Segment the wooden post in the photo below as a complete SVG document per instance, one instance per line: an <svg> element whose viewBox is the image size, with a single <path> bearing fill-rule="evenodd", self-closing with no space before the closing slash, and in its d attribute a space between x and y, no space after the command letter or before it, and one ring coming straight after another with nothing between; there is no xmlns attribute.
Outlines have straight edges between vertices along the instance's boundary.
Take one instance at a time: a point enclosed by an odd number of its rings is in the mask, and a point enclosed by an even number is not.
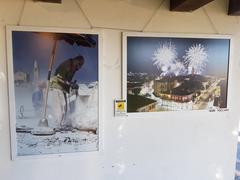
<svg viewBox="0 0 240 180"><path fill-rule="evenodd" d="M239 16L240 14L240 0L229 0L229 2L228 15L237 16Z"/></svg>
<svg viewBox="0 0 240 180"><path fill-rule="evenodd" d="M209 3L214 0L170 0L170 11L175 11L186 12L190 12L195 10Z"/></svg>
<svg viewBox="0 0 240 180"><path fill-rule="evenodd" d="M53 3L57 3L61 4L62 2L62 0L33 0L36 2L40 2Z"/></svg>

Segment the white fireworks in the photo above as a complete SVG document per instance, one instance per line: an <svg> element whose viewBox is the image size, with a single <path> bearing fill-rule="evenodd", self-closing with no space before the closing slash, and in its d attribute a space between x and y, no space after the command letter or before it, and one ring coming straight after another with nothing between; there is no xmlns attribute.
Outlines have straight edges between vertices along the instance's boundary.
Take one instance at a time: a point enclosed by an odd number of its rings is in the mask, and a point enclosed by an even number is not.
<svg viewBox="0 0 240 180"><path fill-rule="evenodd" d="M172 64L170 69L170 73L175 75L176 76L181 75L186 73L186 70L184 64L182 62L178 61L179 62L174 62L176 63Z"/></svg>
<svg viewBox="0 0 240 180"><path fill-rule="evenodd" d="M185 54L186 53L183 57L183 62L179 59L177 59L177 52L175 44L171 42L166 42L164 43L159 45L159 46L155 51L152 58L153 63L158 69L161 73L160 75L163 76L170 75L174 75L176 76L188 73L188 74L192 73L197 74L202 74L203 71L207 64L208 59L208 55L206 50L204 46L201 44L196 44L192 45L189 49L185 50Z"/></svg>
<svg viewBox="0 0 240 180"><path fill-rule="evenodd" d="M185 65L189 66L188 67L188 73L201 74L204 70L205 66L206 67L208 59L207 51L206 51L204 46L200 44L194 44L196 45L192 45L189 49L185 51L187 55L183 56Z"/></svg>
<svg viewBox="0 0 240 180"><path fill-rule="evenodd" d="M175 61L177 57L177 53L176 48L174 44L170 42L168 42L166 43L160 44L160 45L155 51L153 55L152 62L153 60L153 65L157 66L158 69L162 71L163 75L164 74L168 71L171 66Z"/></svg>
<svg viewBox="0 0 240 180"><path fill-rule="evenodd" d="M167 43L160 44L158 48L154 53L153 56L152 61L153 59L153 65L157 66L158 69L161 70L161 74L162 76L169 75L173 75L177 76L185 73L185 68L183 63L178 60L177 59L177 53L175 45L171 42L165 42Z"/></svg>

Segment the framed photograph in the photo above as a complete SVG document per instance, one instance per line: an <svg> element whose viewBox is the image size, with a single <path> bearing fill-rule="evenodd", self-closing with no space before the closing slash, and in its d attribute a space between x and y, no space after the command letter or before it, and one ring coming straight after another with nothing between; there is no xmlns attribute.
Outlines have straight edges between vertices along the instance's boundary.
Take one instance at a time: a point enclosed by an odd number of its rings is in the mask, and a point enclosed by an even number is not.
<svg viewBox="0 0 240 180"><path fill-rule="evenodd" d="M236 167L235 172L235 180L240 180L240 142L239 129L238 132L238 137L237 148L236 163L235 169Z"/></svg>
<svg viewBox="0 0 240 180"><path fill-rule="evenodd" d="M125 32L123 36L123 98L127 100L127 112L133 114L142 114L148 112L177 111L190 110L204 110L227 109L228 80L228 75L230 51L230 36L220 35L208 35L164 34L142 33L129 33Z"/></svg>
<svg viewBox="0 0 240 180"><path fill-rule="evenodd" d="M8 26L7 31L8 71L11 135L12 157L13 159L25 157L36 157L40 155L50 156L55 155L60 156L74 153L86 154L99 152L101 149L101 128L100 124L101 116L99 108L101 88L100 77L100 36L98 32L66 29L27 27L19 27Z"/></svg>

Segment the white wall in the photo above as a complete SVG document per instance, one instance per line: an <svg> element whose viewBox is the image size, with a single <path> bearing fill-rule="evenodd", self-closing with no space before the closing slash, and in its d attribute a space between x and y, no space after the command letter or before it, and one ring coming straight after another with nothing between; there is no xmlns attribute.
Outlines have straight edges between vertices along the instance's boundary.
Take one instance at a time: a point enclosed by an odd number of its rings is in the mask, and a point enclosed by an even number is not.
<svg viewBox="0 0 240 180"><path fill-rule="evenodd" d="M0 180L74 180L78 179L87 180L169 180L212 180L216 179L232 180L234 176L235 162L236 158L237 132L239 116L239 95L240 37L240 17L227 16L227 0L217 0L192 13L185 13L169 12L168 7L168 1L152 0L78 0L84 12L80 11L75 0L64 0L62 5L57 5L37 3L27 0L23 9L24 0L0 0ZM103 31L102 73L103 81L103 124L104 151L101 156L87 157L76 156L64 158L54 158L10 161L10 154L9 117L7 78L7 67L5 33L5 25L19 25L76 28L87 28L94 27ZM113 100L121 97L121 29L125 29L139 31L189 33L231 34L233 38L229 85L229 112L219 112L211 113L202 111L169 113L163 112L157 117L135 118L114 118L113 113Z"/></svg>

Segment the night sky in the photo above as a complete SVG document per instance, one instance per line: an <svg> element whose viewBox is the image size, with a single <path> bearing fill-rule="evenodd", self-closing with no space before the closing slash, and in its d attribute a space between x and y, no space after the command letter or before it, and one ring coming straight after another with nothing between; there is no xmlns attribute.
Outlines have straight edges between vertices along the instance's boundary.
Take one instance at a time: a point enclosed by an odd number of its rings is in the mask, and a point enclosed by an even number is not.
<svg viewBox="0 0 240 180"><path fill-rule="evenodd" d="M183 57L185 54L185 50L186 50L193 45L198 44L202 44L207 52L208 56L208 60L207 65L203 73L205 75L221 76L221 77L225 76L226 77L228 73L228 64L230 43L230 39L214 39L192 38L178 38L156 37L132 37L128 36L127 39L127 72L143 72L151 74L159 74L157 67L153 65L152 59L154 52L159 46L159 44L170 42L175 44L179 60L183 62Z"/></svg>
<svg viewBox="0 0 240 180"><path fill-rule="evenodd" d="M50 37L47 37L40 33L30 32L16 31L12 31L13 45L13 54L14 72L21 71L26 72L30 74L30 79L33 80L33 69L34 61L36 60L38 64L40 72L40 78L43 80L47 80L47 76L48 66L50 59L54 40ZM55 61L53 66L52 75L53 75L57 66L61 63L67 59L72 58L78 55L83 55L85 62L81 69L75 73L73 80L77 80L77 82L82 83L89 83L94 81L98 81L98 35L92 35L92 38L96 41L97 45L95 48L83 47L84 46L71 45L64 41L60 39L57 43L56 56ZM52 32L51 35L55 35Z"/></svg>

